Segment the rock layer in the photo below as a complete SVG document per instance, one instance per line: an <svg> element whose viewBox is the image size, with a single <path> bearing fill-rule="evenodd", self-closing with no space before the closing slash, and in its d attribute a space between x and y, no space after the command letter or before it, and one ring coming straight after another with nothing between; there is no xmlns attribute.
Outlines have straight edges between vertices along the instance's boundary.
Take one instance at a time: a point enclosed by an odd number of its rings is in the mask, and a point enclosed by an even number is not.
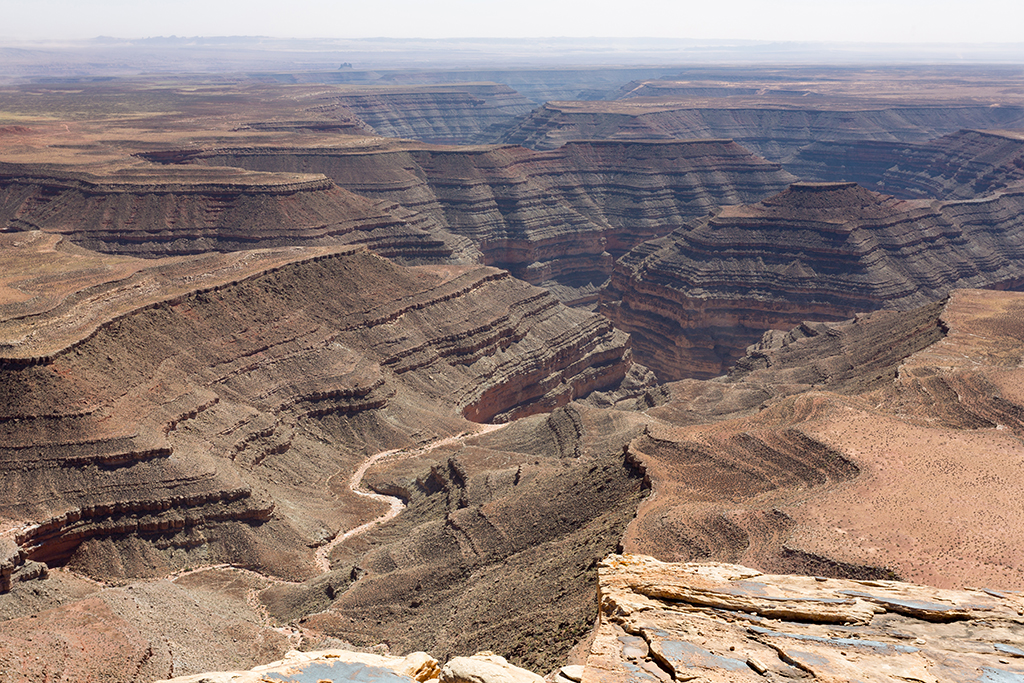
<svg viewBox="0 0 1024 683"><path fill-rule="evenodd" d="M327 527L365 513L369 503L323 496L331 478L360 460L360 450L407 438L375 422L384 413L397 425L409 419L422 430L454 428L464 413L477 420L503 419L551 408L592 391L617 388L630 372L628 338L598 316L562 307L553 297L494 269L477 267L403 268L367 251L283 250L147 261L90 255L72 248L59 267L60 242L39 233L17 233L4 255L16 277L8 279L0 424L0 461L7 493L0 508L4 531L30 560L72 565L94 575L159 575L203 556L293 578L311 572L311 550L296 561L294 548L317 544L312 537ZM46 270L24 265L36 261L63 269L78 267L75 284L58 299L32 298L47 282ZM335 430L349 430L340 454L328 447ZM274 512L286 500L286 515Z"/></svg>
<svg viewBox="0 0 1024 683"><path fill-rule="evenodd" d="M602 310L618 326L633 334L637 356L664 379L720 375L766 329L787 329L803 320L841 320L858 312L884 308L907 309L939 298L956 286L1011 288L1019 286L1022 262L1020 214L1024 191L1007 191L981 200L958 202L903 201L866 190L853 183L801 184L758 204L726 208L665 237L642 244L618 262L607 290L602 295Z"/></svg>
<svg viewBox="0 0 1024 683"><path fill-rule="evenodd" d="M249 173L233 169L195 169L184 175L171 168L133 169L105 175L10 164L0 166L0 224L8 231L41 230L67 236L81 246L100 251L149 257L291 245L364 244L385 255L400 255L413 260L451 257L451 251L442 242L402 220L378 204L336 186L322 175Z"/></svg>
<svg viewBox="0 0 1024 683"><path fill-rule="evenodd" d="M317 98L319 103L307 110L318 117L347 119L353 117L365 123L369 133L394 138L410 138L438 144L470 144L493 141L501 130L516 118L526 114L533 108L530 102L507 85L492 83L460 83L440 85L353 87L341 88L335 93Z"/></svg>
<svg viewBox="0 0 1024 683"><path fill-rule="evenodd" d="M617 102L547 102L504 134L502 142L517 144L540 150L554 149L572 140L607 139L665 139L728 138L773 161L783 161L805 146L822 141L844 140L899 142L923 142L965 128L1016 130L1024 126L1024 106L993 107L986 104L965 104L907 106L903 103L846 106L842 103L817 105L796 102L783 105L702 101L681 102L672 98Z"/></svg>
<svg viewBox="0 0 1024 683"><path fill-rule="evenodd" d="M722 682L804 679L835 682L916 680L943 683L1018 679L1024 675L1024 605L1019 594L976 589L953 591L891 581L846 581L819 577L768 575L734 564L664 564L643 556L610 556L601 566L601 617L581 683L687 680Z"/></svg>
<svg viewBox="0 0 1024 683"><path fill-rule="evenodd" d="M474 257L485 263L510 270L514 275L533 284L543 284L569 303L593 303L598 288L610 274L612 261L643 240L663 234L719 206L754 201L784 187L792 179L776 165L763 161L727 139L680 142L579 142L545 154L510 146L453 149L406 145L308 149L218 149L191 155L187 159L264 171L324 173L342 187L368 198L403 207L414 214L406 219L423 228L471 246Z"/></svg>
<svg viewBox="0 0 1024 683"><path fill-rule="evenodd" d="M807 146L785 164L787 168L802 177L824 180L849 180L902 198L926 198L966 200L996 192L1024 182L1024 137L1019 132L962 130L925 143L905 144L867 142L854 143L822 142Z"/></svg>

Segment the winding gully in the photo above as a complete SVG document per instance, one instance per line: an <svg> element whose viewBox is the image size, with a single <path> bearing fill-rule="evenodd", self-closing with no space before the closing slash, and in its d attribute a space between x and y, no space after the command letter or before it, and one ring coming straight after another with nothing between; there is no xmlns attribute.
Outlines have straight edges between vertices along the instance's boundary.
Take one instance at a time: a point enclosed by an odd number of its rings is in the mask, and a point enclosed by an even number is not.
<svg viewBox="0 0 1024 683"><path fill-rule="evenodd" d="M396 460L420 456L440 447L453 444L504 428L509 423L501 424L479 424L475 430L439 439L417 447L387 450L376 453L364 460L349 479L349 489L357 495L374 499L387 504L388 508L383 514L369 521L336 534L332 540L317 549L314 562L323 574L331 570L329 557L334 548L341 543L395 518L407 506L400 498L381 494L361 488L362 480L369 468L385 459ZM291 625L275 625L266 608L259 600L260 588L252 588L247 591L246 601L263 625L281 633L296 647L300 647L304 636L300 630ZM183 570L165 577L173 582L192 574L213 570L230 570L258 576L270 585L300 585L300 582L292 582L264 575L248 569L227 564L216 564Z"/></svg>
<svg viewBox="0 0 1024 683"><path fill-rule="evenodd" d="M385 459L397 460L420 456L440 447L462 442L466 439L498 430L506 426L506 424L480 424L476 430L436 440L415 448L395 449L379 452L367 458L353 474L349 481L349 489L357 495L380 501L388 505L387 511L372 520L339 533L330 541L317 549L315 556L316 566L325 573L331 570L329 556L336 546L353 537L361 534L378 525L394 519L407 506L400 498L378 493L361 488L362 480L369 468Z"/></svg>

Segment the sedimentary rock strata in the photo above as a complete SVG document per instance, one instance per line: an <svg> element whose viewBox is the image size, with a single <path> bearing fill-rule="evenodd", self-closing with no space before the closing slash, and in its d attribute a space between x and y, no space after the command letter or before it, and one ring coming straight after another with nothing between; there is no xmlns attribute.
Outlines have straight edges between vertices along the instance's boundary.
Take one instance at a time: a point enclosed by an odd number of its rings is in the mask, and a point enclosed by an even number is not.
<svg viewBox="0 0 1024 683"><path fill-rule="evenodd" d="M1024 109L1020 106L992 107L987 104L959 104L946 106L885 104L845 106L841 103L816 106L802 102L777 105L707 101L679 102L671 99L617 102L547 102L507 132L501 140L540 150L553 149L574 139L656 139L729 138L771 160L782 161L807 144L829 140L843 140L923 142L963 128L1002 129L1014 130L1024 126Z"/></svg>
<svg viewBox="0 0 1024 683"><path fill-rule="evenodd" d="M5 165L0 196L0 614L0 670L28 679L150 680L213 668L239 671L288 651L353 645L455 658L488 649L542 673L580 656L596 614L597 568L609 552L644 552L665 560L728 560L757 568L703 567L682 578L653 560L614 558L605 564L604 613L589 667L560 667L552 683L703 677L844 677L852 660L867 677L876 664L919 680L1015 677L1019 620L1003 609L1024 583L1019 470L1024 424L1020 297L972 289L917 308L859 313L864 308L916 306L961 284L1017 288L1022 259L1014 135L952 135L912 164L886 166L877 140L862 172L959 199L972 187L991 193L968 200L902 201L847 184L787 186L792 176L725 139L677 140L654 119L687 109L629 99L587 134L661 136L662 140L575 141L541 153L508 144L453 148L367 136L382 132L447 140L480 135L521 104L508 89L487 85L415 88L83 87L80 101L118 104L118 126L73 117L0 129ZM779 154L842 124L889 126L879 106L805 106L818 92L794 86L759 118L740 106L699 106L698 127L729 124L770 148L761 126L782 126ZM652 374L632 361L631 341L606 318L564 307L550 294L586 307L623 254L604 304L668 378L679 368L714 376L753 341L728 375L652 387ZM932 134L950 106L893 106L894 140ZM21 107L53 107L67 94L39 88L3 100ZM991 593L942 593L890 583L896 576L954 589L981 584ZM670 96L716 98L723 93L690 89ZM975 636L970 653L954 631L962 625ZM710 624L723 642L690 638ZM447 679L477 676L449 662ZM199 117L183 123L167 113L180 107ZM816 574L787 581L756 572ZM292 655L284 666L323 665ZM431 681L439 665L412 674Z"/></svg>
<svg viewBox="0 0 1024 683"><path fill-rule="evenodd" d="M448 85L392 86L339 88L335 93L321 96L308 111L319 117L344 119L354 117L365 123L369 133L394 138L410 138L438 144L468 144L493 141L501 130L517 117L527 114L533 107L532 103L508 86L495 83L460 83Z"/></svg>
<svg viewBox="0 0 1024 683"><path fill-rule="evenodd" d="M64 249L56 237L40 233L6 235L5 321L0 404L0 468L4 469L3 532L29 560L71 565L98 576L158 575L203 556L294 578L312 570L311 549L295 558L293 548L316 544L315 536L372 508L347 491L330 496L331 478L362 458L361 450L409 439L376 421L385 412L391 421L419 423L409 432L452 429L465 415L480 421L549 409L592 391L620 387L630 370L628 339L598 316L564 308L551 296L493 269L477 267L403 268L367 251L289 249L146 261ZM68 289L48 290L47 262L61 272ZM345 438L341 451L327 447L336 429L365 435Z"/></svg>
<svg viewBox="0 0 1024 683"><path fill-rule="evenodd" d="M869 142L817 142L804 148L786 164L787 168L802 177L824 180L850 180L886 193L906 198L970 199L999 191L1024 181L1024 137L1018 132L1002 131L963 130L928 142L912 144Z"/></svg>
<svg viewBox="0 0 1024 683"><path fill-rule="evenodd" d="M436 238L392 215L387 208L336 186L322 175L246 173L235 169L196 169L184 175L166 167L128 169L103 175L6 163L0 170L0 223L6 231L41 230L67 236L78 244L94 250L150 257L301 244L364 244L387 256L401 252L408 259L450 258L452 251Z"/></svg>
<svg viewBox="0 0 1024 683"><path fill-rule="evenodd" d="M725 139L681 142L579 142L542 154L519 147L437 148L410 144L308 149L219 149L188 155L188 160L267 171L324 173L340 186L358 194L411 212L404 220L450 241L461 240L467 257L510 270L517 278L550 287L560 298L572 303L593 303L599 287L609 275L612 261L642 240L661 235L719 206L753 201L783 188L790 178L784 171Z"/></svg>
<svg viewBox="0 0 1024 683"><path fill-rule="evenodd" d="M454 440L406 459L382 460L364 479L371 489L402 497L409 506L394 522L334 547L329 572L302 584L256 583L255 590L277 623L289 623L311 643L335 636L366 647L387 639L396 653L425 649L443 658L491 648L541 673L564 660L568 645L584 637L593 618L594 569L598 559L618 545L670 559L712 558L742 562L768 572L798 572L876 582L860 585L866 595L825 604L834 618L865 615L864 602L877 619L903 618L898 600L945 602L916 588L877 589L894 576L957 587L980 584L1000 593L1020 584L1019 528L1008 521L996 528L983 521L1020 516L1017 478L1002 476L1017 461L1024 422L1018 369L1024 337L1019 324L1020 294L972 290L908 314L883 311L842 323L808 324L787 333L773 333L727 378L670 384L667 401L642 413L605 410L577 403L548 415L532 416L486 435ZM658 659L663 643L683 637L681 628L657 621L668 636L605 639L600 630L584 677L626 671L659 678L693 665L714 673L715 659ZM738 596L734 586L699 590L716 598L709 620L741 605L757 619L779 619L743 647L758 648L780 632L832 638L809 630L823 617L810 618L806 591L790 595L766 578L768 598ZM317 476L316 451L309 446L311 423L300 423L289 452L270 454L251 471L275 467L279 476ZM391 425L364 417L321 426L338 443L386 443ZM187 576L176 584L213 595L237 579L236 570L213 568ZM269 474L259 479L278 501L312 510L294 477L286 499ZM927 617L975 618L965 610L927 607ZM614 605L654 600L651 591ZM752 649L754 667L771 664ZM408 388L397 381L394 407ZM693 642L720 658L730 654ZM931 644L935 632L914 631ZM741 570L747 581L756 580L757 572ZM840 585L831 578L807 584ZM300 448L305 465L291 458ZM26 594L21 582L11 595Z"/></svg>
<svg viewBox="0 0 1024 683"><path fill-rule="evenodd" d="M664 379L720 375L766 329L787 329L805 319L840 320L857 312L885 308L907 309L941 297L955 286L1017 287L1023 254L1020 248L1022 192L1012 190L969 202L902 201L861 188L854 183L822 184L801 183L774 197L754 205L725 208L670 235L639 246L618 262L602 302L602 310L621 328L632 333L637 356Z"/></svg>

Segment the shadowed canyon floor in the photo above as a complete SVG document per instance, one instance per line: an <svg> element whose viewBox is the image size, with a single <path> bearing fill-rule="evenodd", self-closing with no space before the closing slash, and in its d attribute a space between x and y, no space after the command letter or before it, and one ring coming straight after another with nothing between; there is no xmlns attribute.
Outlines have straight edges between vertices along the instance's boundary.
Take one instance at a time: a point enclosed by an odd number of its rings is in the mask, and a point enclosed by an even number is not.
<svg viewBox="0 0 1024 683"><path fill-rule="evenodd" d="M544 674L571 658L588 666L571 681L687 679L690 666L711 681L734 665L750 680L854 678L846 657L874 666L887 656L903 678L948 681L970 668L982 682L1021 672L998 665L1019 639L1014 593L1024 587L1020 461L1024 456L1024 300L1022 267L1019 132L958 130L959 126L1016 126L1023 104L1001 68L943 85L944 69L920 68L871 76L855 69L814 76L789 68L723 83L698 72L622 85L615 102L532 105L507 85L481 82L372 84L273 84L271 76L24 85L0 93L0 680L144 681L211 670L244 670L295 649L350 647L429 652L443 660L488 649ZM492 141L555 111L600 113L588 130L548 120L542 151ZM850 625L769 608L806 599L855 618ZM898 601L947 603L957 620L928 626ZM704 128L634 127L683 110L700 113ZM627 575L642 564L665 590L656 595ZM662 567L656 561L737 562L692 570ZM830 182L799 182L786 168L811 170ZM973 628L987 649L969 652L961 637ZM604 578L599 629L593 635L599 570ZM929 642L906 653L900 632ZM625 551L658 560L604 559ZM981 603L1001 626L981 624ZM697 591L720 602L686 602Z"/></svg>

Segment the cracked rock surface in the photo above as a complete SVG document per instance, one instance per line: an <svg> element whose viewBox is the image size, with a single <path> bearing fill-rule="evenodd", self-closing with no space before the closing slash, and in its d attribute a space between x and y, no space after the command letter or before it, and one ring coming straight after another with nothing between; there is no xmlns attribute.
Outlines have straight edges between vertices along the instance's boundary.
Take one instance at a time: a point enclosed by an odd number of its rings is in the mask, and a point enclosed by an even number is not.
<svg viewBox="0 0 1024 683"><path fill-rule="evenodd" d="M600 565L600 620L581 683L628 683L664 680L717 682L805 680L838 681L924 681L928 682L1019 681L1024 671L1024 594L981 589L943 590L895 581L856 581L792 575L768 575L735 564L664 563L645 556L612 555Z"/></svg>

